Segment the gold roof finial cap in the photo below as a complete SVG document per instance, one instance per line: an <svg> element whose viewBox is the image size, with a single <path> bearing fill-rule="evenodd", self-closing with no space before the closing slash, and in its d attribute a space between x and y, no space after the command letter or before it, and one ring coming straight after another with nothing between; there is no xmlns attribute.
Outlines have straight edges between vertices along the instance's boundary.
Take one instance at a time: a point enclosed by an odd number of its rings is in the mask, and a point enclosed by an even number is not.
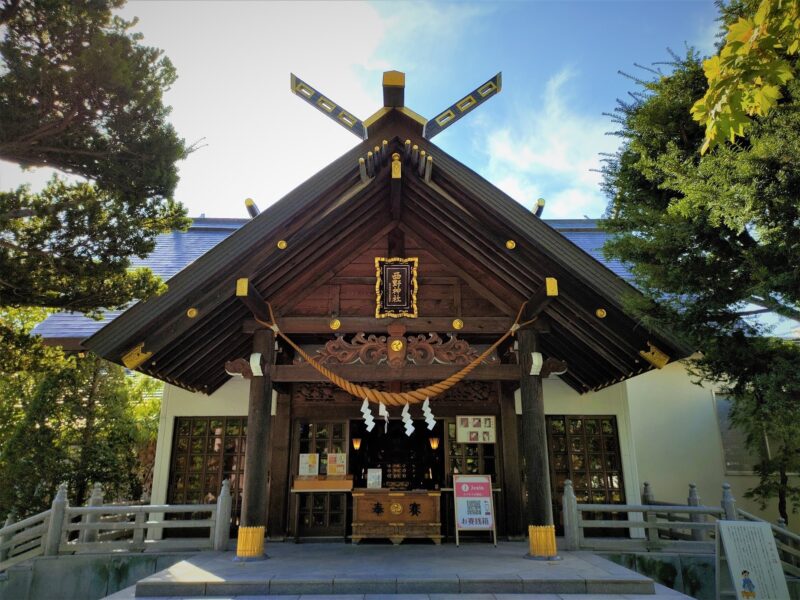
<svg viewBox="0 0 800 600"><path fill-rule="evenodd" d="M383 77L383 85L384 107L400 108L404 106L405 73L395 70L384 72Z"/></svg>

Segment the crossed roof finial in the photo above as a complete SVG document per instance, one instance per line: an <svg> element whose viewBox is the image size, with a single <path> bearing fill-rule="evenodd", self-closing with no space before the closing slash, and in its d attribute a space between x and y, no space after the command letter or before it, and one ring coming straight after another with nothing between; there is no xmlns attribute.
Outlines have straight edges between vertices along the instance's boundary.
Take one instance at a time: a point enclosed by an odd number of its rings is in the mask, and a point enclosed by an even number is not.
<svg viewBox="0 0 800 600"><path fill-rule="evenodd" d="M295 75L291 74L291 91L328 116L361 139L368 139L369 127L391 110L399 110L424 123L423 128L423 138L431 139L481 104L502 90L502 73L497 74L432 119L426 121L404 105L405 74L398 71L388 71L383 74L383 84L384 106L366 121L361 120Z"/></svg>

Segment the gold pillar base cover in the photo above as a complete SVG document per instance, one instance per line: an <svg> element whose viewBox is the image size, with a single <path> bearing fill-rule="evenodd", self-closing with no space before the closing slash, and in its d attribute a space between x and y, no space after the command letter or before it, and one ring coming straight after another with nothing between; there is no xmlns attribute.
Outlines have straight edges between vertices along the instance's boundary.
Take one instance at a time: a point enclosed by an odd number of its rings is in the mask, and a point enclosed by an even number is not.
<svg viewBox="0 0 800 600"><path fill-rule="evenodd" d="M548 558L557 556L555 529L554 525L536 526L531 525L528 529L529 531L529 551L531 557L542 558Z"/></svg>
<svg viewBox="0 0 800 600"><path fill-rule="evenodd" d="M265 526L255 526L253 527L240 527L238 531L236 554L237 558L262 558L264 554L264 548Z"/></svg>

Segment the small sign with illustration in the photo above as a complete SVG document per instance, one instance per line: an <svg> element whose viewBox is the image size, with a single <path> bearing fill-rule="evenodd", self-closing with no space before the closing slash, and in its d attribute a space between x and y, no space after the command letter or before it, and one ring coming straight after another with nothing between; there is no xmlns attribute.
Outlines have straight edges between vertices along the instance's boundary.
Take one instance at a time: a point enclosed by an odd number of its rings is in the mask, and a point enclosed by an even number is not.
<svg viewBox="0 0 800 600"><path fill-rule="evenodd" d="M765 522L735 521L718 520L717 525L717 571L719 575L721 550L728 564L736 598L740 600L777 599L790 597L777 548L770 524Z"/></svg>
<svg viewBox="0 0 800 600"><path fill-rule="evenodd" d="M327 472L328 476L333 476L346 475L347 471L346 462L346 454L342 453L329 453L327 456Z"/></svg>
<svg viewBox="0 0 800 600"><path fill-rule="evenodd" d="M299 460L298 475L302 477L305 476L318 476L319 472L319 454L315 453L308 453L310 454L301 453L299 456Z"/></svg>
<svg viewBox="0 0 800 600"><path fill-rule="evenodd" d="M382 486L382 469L371 468L367 470L367 488L374 489L380 489Z"/></svg>
<svg viewBox="0 0 800 600"><path fill-rule="evenodd" d="M456 438L457 443L471 443L492 444L496 443L496 418L493 416L456 416Z"/></svg>

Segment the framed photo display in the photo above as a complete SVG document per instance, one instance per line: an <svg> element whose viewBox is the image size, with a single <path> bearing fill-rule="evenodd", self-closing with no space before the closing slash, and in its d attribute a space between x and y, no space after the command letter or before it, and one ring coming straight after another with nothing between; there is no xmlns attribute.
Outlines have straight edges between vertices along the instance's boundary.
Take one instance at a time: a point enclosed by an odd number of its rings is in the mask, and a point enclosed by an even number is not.
<svg viewBox="0 0 800 600"><path fill-rule="evenodd" d="M472 415L468 416L456 416L456 439L457 443L469 443L492 444L496 443L496 417L489 415Z"/></svg>

